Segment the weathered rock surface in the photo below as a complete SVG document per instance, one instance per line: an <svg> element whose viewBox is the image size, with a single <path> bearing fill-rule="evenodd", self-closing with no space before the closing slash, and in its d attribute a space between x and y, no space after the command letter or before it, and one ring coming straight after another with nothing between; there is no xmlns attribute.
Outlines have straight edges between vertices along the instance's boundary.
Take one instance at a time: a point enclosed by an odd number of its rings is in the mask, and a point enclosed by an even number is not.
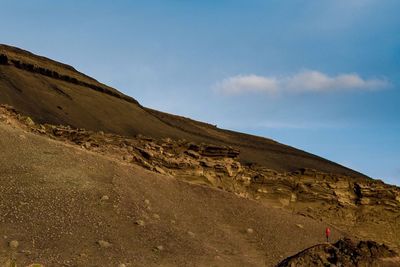
<svg viewBox="0 0 400 267"><path fill-rule="evenodd" d="M280 267L305 266L313 267L314 266L391 266L399 266L400 262L400 258L397 258L397 254L386 246L372 241L361 241L357 243L349 239L342 239L333 244L323 244L317 245L302 251L299 253L286 259L277 265Z"/></svg>

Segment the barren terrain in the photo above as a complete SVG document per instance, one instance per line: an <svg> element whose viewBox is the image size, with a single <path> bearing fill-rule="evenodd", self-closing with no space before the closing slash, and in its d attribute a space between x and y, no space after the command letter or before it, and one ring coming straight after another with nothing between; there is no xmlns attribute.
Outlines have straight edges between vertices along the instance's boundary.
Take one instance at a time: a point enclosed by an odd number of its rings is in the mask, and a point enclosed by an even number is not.
<svg viewBox="0 0 400 267"><path fill-rule="evenodd" d="M318 258L325 263L335 255L343 259L342 266L347 266L353 250L321 243L325 241L324 230L328 225L333 231L332 241L347 237L353 240L366 240L379 250L385 244L382 254L364 253L362 261L375 263L383 254L391 264L400 250L400 189L371 178L325 159L268 139L220 129L212 125L142 107L136 100L81 73L69 66L8 46L0 45L0 266L25 266L35 262L48 266L273 266L292 255L296 255L281 264ZM345 239L346 248L355 248L349 240Z"/></svg>

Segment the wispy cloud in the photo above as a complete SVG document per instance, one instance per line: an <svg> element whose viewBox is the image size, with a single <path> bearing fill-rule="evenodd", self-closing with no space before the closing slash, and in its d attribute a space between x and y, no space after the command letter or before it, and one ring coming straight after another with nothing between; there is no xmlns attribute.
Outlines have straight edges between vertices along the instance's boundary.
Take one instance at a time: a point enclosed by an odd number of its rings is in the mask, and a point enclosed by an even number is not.
<svg viewBox="0 0 400 267"><path fill-rule="evenodd" d="M233 94L252 93L257 92L273 94L282 93L322 92L337 91L360 90L377 90L389 87L391 83L385 79L363 79L357 73L340 74L336 76L330 76L319 71L305 70L290 76L278 77L258 76L253 74L249 75L239 75L227 78L219 82L214 87L219 91L226 94Z"/></svg>
<svg viewBox="0 0 400 267"><path fill-rule="evenodd" d="M238 94L248 92L274 92L278 89L279 83L277 79L269 77L265 77L254 75L237 75L239 76L230 77L218 83L216 87L219 90L225 93L234 94Z"/></svg>

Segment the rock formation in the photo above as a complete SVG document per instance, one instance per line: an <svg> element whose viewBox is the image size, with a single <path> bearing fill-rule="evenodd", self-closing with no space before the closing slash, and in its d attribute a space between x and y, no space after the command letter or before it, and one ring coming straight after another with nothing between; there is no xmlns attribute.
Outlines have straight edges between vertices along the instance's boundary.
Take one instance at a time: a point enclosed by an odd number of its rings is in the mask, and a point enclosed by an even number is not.
<svg viewBox="0 0 400 267"><path fill-rule="evenodd" d="M310 267L315 266L368 266L399 266L400 262L400 259L397 254L386 246L372 241L361 241L357 243L349 239L342 239L333 244L323 244L317 245L300 252L297 254L286 259L280 263L277 267L308 266Z"/></svg>

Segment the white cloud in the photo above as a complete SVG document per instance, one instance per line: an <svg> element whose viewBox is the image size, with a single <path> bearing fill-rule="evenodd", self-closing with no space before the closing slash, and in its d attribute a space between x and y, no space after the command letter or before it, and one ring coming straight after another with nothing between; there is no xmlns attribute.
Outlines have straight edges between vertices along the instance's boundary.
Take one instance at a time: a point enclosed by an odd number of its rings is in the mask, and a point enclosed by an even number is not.
<svg viewBox="0 0 400 267"><path fill-rule="evenodd" d="M240 75L228 78L217 84L217 89L225 93L232 94L238 94L246 92L275 92L278 88L278 82L275 78L258 76L256 75Z"/></svg>
<svg viewBox="0 0 400 267"><path fill-rule="evenodd" d="M241 75L230 77L216 84L216 87L218 91L228 94L238 94L250 92L283 93L320 92L358 90L376 90L388 87L390 84L386 79L364 79L355 73L345 74L341 74L336 76L332 76L316 71L306 70L295 74L295 75L277 78L273 77L266 77L254 75Z"/></svg>

